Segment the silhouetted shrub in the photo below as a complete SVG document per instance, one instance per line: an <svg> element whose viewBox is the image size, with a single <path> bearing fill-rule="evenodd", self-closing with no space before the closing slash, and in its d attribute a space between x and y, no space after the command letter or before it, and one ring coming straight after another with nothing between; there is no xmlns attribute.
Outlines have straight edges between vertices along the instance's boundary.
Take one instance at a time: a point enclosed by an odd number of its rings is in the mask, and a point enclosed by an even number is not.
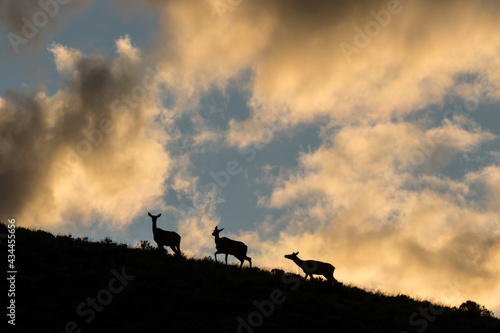
<svg viewBox="0 0 500 333"><path fill-rule="evenodd" d="M459 310L462 311L466 312L469 314L477 316L488 317L493 317L493 312L487 309L485 306L477 304L477 303L470 300L469 300L459 305Z"/></svg>
<svg viewBox="0 0 500 333"><path fill-rule="evenodd" d="M136 248L138 248L142 250L153 250L154 248L150 243L148 240L142 240L137 244Z"/></svg>
<svg viewBox="0 0 500 333"><path fill-rule="evenodd" d="M104 238L101 242L102 243L108 245L114 244L113 240L108 236Z"/></svg>

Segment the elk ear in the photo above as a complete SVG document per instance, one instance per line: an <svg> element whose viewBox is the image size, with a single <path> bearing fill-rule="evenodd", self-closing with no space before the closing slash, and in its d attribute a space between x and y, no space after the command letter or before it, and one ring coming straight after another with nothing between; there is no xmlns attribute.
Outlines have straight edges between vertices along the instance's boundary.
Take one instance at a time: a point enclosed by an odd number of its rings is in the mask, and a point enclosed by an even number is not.
<svg viewBox="0 0 500 333"><path fill-rule="evenodd" d="M162 216L161 215L161 213L156 216L158 217Z"/></svg>
<svg viewBox="0 0 500 333"><path fill-rule="evenodd" d="M151 218L153 216L148 212L148 214Z"/></svg>
<svg viewBox="0 0 500 333"><path fill-rule="evenodd" d="M221 229L218 230L221 231L225 229L223 228Z"/></svg>
<svg viewBox="0 0 500 333"><path fill-rule="evenodd" d="M293 253L296 255L297 255L300 253L298 252Z"/></svg>

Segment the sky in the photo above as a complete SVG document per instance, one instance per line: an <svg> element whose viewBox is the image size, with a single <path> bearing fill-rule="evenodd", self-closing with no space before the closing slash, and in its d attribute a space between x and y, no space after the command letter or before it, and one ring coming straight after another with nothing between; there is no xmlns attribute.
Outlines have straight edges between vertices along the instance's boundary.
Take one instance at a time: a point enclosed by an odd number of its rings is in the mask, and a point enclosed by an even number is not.
<svg viewBox="0 0 500 333"><path fill-rule="evenodd" d="M213 256L215 246L212 231L217 224L225 236L246 242L254 265L264 268L279 268L298 273L300 268L282 256L299 250L299 257L333 263L338 281L392 294L402 293L455 306L472 299L500 315L500 38L497 26L500 4L495 1L359 0L355 1L251 0L115 0L55 1L2 0L0 10L0 221L15 218L17 225L99 240L106 237L132 245L142 240L153 241L149 212L161 215L157 226L181 234L181 251L191 257Z"/></svg>

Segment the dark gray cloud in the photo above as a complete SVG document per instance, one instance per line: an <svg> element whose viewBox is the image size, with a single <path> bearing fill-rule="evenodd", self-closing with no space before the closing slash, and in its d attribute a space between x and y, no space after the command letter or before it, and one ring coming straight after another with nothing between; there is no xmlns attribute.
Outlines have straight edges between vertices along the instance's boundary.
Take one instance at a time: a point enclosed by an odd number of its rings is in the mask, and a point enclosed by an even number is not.
<svg viewBox="0 0 500 333"><path fill-rule="evenodd" d="M3 43L6 47L6 52L11 55L18 54L24 50L29 50L28 54L34 51L39 51L43 44L49 37L54 36L57 32L65 23L71 13L79 12L87 8L95 0L44 0L40 1L36 0L3 0L0 4L0 28L3 28L2 35Z"/></svg>
<svg viewBox="0 0 500 333"><path fill-rule="evenodd" d="M126 46L120 51L117 59L108 59L100 57L85 57L74 50L69 50L57 45L52 49L62 76L60 89L54 96L46 96L44 92L24 94L9 90L0 101L0 182L3 188L0 194L0 219L17 218L24 223L49 225L63 222L63 216L77 215L85 218L92 214L97 214L110 221L127 223L143 204L161 196L163 179L167 173L169 160L160 143L162 134L150 126L159 111L155 103L156 86L151 69L136 55L127 38L118 41ZM117 206L130 200L136 201L129 211L117 212ZM143 164L143 160L150 160L153 165ZM150 189L143 189L147 184Z"/></svg>

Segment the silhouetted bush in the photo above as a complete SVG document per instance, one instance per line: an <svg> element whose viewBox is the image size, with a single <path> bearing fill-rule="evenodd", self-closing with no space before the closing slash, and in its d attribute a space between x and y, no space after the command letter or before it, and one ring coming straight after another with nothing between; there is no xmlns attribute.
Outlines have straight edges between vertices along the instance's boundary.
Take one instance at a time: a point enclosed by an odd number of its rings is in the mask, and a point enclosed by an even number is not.
<svg viewBox="0 0 500 333"><path fill-rule="evenodd" d="M113 240L108 236L104 238L101 242L102 243L108 245L114 244Z"/></svg>
<svg viewBox="0 0 500 333"><path fill-rule="evenodd" d="M148 240L141 240L137 245L136 249L137 248L138 248L142 250L152 250L156 249L152 246Z"/></svg>
<svg viewBox="0 0 500 333"><path fill-rule="evenodd" d="M470 300L468 300L460 305L459 308L460 311L463 311L470 315L486 317L491 317L493 316L493 312L488 310L485 306L477 304L477 303Z"/></svg>

